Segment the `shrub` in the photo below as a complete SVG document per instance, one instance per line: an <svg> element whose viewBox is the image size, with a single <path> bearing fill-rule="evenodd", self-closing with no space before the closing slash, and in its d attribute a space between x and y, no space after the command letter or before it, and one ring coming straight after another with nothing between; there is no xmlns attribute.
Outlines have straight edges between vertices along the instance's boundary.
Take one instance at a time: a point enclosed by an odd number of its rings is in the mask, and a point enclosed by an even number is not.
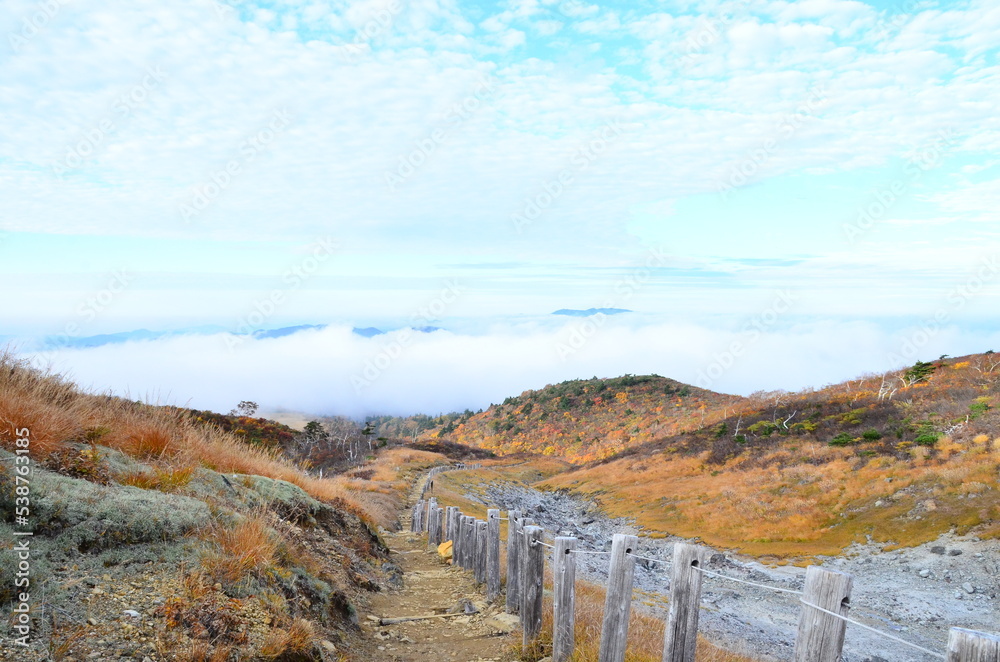
<svg viewBox="0 0 1000 662"><path fill-rule="evenodd" d="M877 441L882 438L882 434L878 430L874 428L870 428L862 434L862 438L867 441Z"/></svg>
<svg viewBox="0 0 1000 662"><path fill-rule="evenodd" d="M941 434L934 432L930 433L924 433L918 436L914 440L915 444L923 446L933 446L938 440Z"/></svg>
<svg viewBox="0 0 1000 662"><path fill-rule="evenodd" d="M837 435L830 440L829 443L830 446L834 446L841 447L850 445L854 443L854 438L848 433L844 432Z"/></svg>
<svg viewBox="0 0 1000 662"><path fill-rule="evenodd" d="M913 384L927 380L937 367L934 363L917 361L914 366L908 369L904 374L906 381Z"/></svg>
<svg viewBox="0 0 1000 662"><path fill-rule="evenodd" d="M757 435L766 437L769 436L778 429L778 426L774 423L770 421L759 421L751 425L747 428L748 432Z"/></svg>
<svg viewBox="0 0 1000 662"><path fill-rule="evenodd" d="M981 399L977 399L977 401L971 404L969 408L972 418L977 418L988 411L991 407L989 403Z"/></svg>

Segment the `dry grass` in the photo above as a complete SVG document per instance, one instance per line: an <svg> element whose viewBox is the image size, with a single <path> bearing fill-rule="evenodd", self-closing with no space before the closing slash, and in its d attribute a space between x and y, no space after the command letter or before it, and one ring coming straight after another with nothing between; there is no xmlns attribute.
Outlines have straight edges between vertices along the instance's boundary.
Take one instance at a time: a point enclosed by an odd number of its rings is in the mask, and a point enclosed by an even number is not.
<svg viewBox="0 0 1000 662"><path fill-rule="evenodd" d="M122 484L138 487L142 489L156 489L161 491L170 492L177 490L189 484L193 476L194 467L184 467L176 468L155 466L150 472L140 471L129 473L119 477L118 481Z"/></svg>
<svg viewBox="0 0 1000 662"><path fill-rule="evenodd" d="M256 513L241 519L234 527L228 527L216 522L202 532L205 539L213 545L212 549L204 554L202 562L206 572L216 580L233 584L245 578L249 574L273 564L280 543L267 523L263 513Z"/></svg>
<svg viewBox="0 0 1000 662"><path fill-rule="evenodd" d="M305 619L300 618L293 621L288 629L274 628L270 630L265 641L261 647L260 654L264 659L275 659L283 656L300 655L306 656L314 647L317 642L322 638L317 632L313 623Z"/></svg>
<svg viewBox="0 0 1000 662"><path fill-rule="evenodd" d="M185 410L144 404L110 396L85 393L63 377L35 369L8 353L0 353L0 446L13 450L17 429L29 428L33 458L41 461L53 453L65 450L69 443L94 443L117 449L131 456L155 464L154 474L124 476L128 484L159 489L181 487L192 468L200 466L221 472L258 475L294 483L315 498L328 502L337 501L371 523L389 527L394 520L409 487L394 468L401 467L401 472L442 462L444 458L436 453L398 449L384 453L369 467L375 470L370 480L338 476L323 480L306 474L292 462L276 453L248 445L234 435L193 420Z"/></svg>
<svg viewBox="0 0 1000 662"><path fill-rule="evenodd" d="M742 456L721 465L710 464L706 455L661 454L657 457L631 457L556 476L542 483L544 487L569 489L595 498L609 515L633 517L649 530L696 538L718 547L737 548L746 553L781 558L834 554L868 535L879 541L911 545L929 541L953 527L959 534L1000 518L1000 492L993 487L1000 465L1000 450L981 437L961 445L944 437L932 457L926 448L915 447L902 457L881 456L868 459L857 456L858 448L838 448L815 442L786 443L757 455L751 464Z"/></svg>

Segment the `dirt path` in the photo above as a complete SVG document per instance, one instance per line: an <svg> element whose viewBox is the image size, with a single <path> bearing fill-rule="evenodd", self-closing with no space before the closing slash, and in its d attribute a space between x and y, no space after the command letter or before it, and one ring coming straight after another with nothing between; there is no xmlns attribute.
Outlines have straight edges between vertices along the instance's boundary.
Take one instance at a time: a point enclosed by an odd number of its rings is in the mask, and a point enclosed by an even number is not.
<svg viewBox="0 0 1000 662"><path fill-rule="evenodd" d="M394 561L403 569L403 588L382 592L372 598L371 613L362 619L361 627L376 644L380 659L396 662L440 662L446 660L461 662L499 662L511 659L509 652L511 639L505 635L517 628L516 618L503 613L502 608L487 605L481 588L477 590L471 574L442 562L436 552L428 551L426 535L409 532L409 516L402 522L404 531L383 533L383 537L393 553ZM462 615L381 626L373 619L379 617L394 618L456 611ZM414 489L414 500L423 486L421 480ZM474 608L476 613L465 613Z"/></svg>

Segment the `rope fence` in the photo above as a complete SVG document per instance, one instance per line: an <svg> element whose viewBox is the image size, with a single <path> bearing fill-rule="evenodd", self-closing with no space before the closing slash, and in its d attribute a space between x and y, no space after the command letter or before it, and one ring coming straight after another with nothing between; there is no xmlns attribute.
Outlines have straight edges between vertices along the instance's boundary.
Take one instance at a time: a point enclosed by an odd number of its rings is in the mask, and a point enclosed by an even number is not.
<svg viewBox="0 0 1000 662"><path fill-rule="evenodd" d="M697 571L710 576L756 587L771 590L777 592L799 595L803 595L803 592L791 589L787 589L753 582L721 574L698 567L693 568Z"/></svg>
<svg viewBox="0 0 1000 662"><path fill-rule="evenodd" d="M636 562L640 560L670 567L668 612L662 662L695 662L703 577L708 577L798 597L801 607L794 651L794 662L835 662L842 659L846 628L849 624L947 662L1000 662L1000 635L952 627L945 655L847 617L853 576L815 566L807 567L803 590L784 588L723 574L707 568L713 552L704 546L675 542L672 560L644 556L634 552L639 540L635 535L613 534L610 551L578 549L579 539L569 536L556 536L552 544L543 541L544 529L515 509L502 518L500 509L488 508L486 521L465 515L456 507L439 508L435 499L420 499L412 510L411 531L428 533L428 549L436 549L442 542L452 541L452 564L472 572L477 584L484 585L488 602L503 600L505 612L520 615L523 649L533 646L541 631L543 584L546 556L553 569L553 625L552 662L568 662L574 655L576 555L608 556L606 597L599 658L600 662L624 662ZM431 477L442 471L477 468L480 464L432 468ZM501 587L501 545L506 547L506 585ZM500 539L500 521L508 521L506 542ZM427 493L426 483L420 497Z"/></svg>
<svg viewBox="0 0 1000 662"><path fill-rule="evenodd" d="M866 630L933 656L942 659L946 659L946 656L932 650L928 649L862 623L816 605L804 600L800 599L801 603L806 606L832 616L845 622L862 628Z"/></svg>

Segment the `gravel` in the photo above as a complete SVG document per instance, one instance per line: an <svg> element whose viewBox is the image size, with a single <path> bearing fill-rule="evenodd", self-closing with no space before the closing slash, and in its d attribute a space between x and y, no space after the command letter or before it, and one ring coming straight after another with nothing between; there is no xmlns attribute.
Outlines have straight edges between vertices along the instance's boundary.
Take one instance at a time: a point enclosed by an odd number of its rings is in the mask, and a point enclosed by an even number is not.
<svg viewBox="0 0 1000 662"><path fill-rule="evenodd" d="M1000 541L946 534L929 544L888 552L878 544L853 545L840 556L819 558L818 565L855 576L850 618L939 653L944 654L949 628L955 626L996 633L1000 615ZM668 565L657 560L669 561L677 537L652 539L627 519L606 517L593 502L554 492L543 492L509 482L478 486L485 497L466 496L503 509L519 509L545 529L549 539L557 535L575 536L581 550L609 551L613 533L640 535L637 555L648 558L637 560L633 605L664 617L669 576ZM749 653L762 660L791 660L799 611L796 596L711 577L704 578L700 631L715 643L733 650ZM937 658L848 624L843 662L929 662ZM802 590L805 569L791 566L767 567L751 559L728 553L715 553L708 568L728 576L787 589ZM576 572L585 580L604 584L607 570L606 556L579 555Z"/></svg>

